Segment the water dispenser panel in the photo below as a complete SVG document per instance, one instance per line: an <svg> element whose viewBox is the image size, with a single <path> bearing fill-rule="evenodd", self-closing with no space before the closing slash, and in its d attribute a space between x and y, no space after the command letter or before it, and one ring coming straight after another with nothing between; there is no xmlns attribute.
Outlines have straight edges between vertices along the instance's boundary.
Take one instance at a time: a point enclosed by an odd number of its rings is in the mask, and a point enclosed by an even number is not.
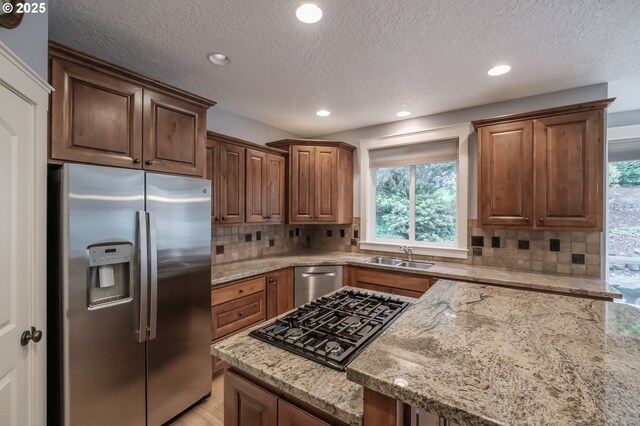
<svg viewBox="0 0 640 426"><path fill-rule="evenodd" d="M132 300L132 293L133 269L132 265L133 257L133 245L129 243L121 243L107 244L101 243L87 247L87 253L89 264L87 281L88 289L88 305L89 309L103 308L117 304L125 303Z"/></svg>

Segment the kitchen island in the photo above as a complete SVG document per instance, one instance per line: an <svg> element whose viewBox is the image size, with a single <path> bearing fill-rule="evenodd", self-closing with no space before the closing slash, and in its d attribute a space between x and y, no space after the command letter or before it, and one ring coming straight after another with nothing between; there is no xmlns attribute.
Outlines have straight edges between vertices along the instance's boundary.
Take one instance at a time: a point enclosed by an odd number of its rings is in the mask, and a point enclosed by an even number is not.
<svg viewBox="0 0 640 426"><path fill-rule="evenodd" d="M231 373L267 388L286 403L296 403L317 416L326 413L325 424L395 425L397 420L418 408L461 425L548 424L577 425L640 425L640 311L630 306L606 302L451 281L440 280L396 321L370 344L347 368L346 375L248 336L248 330L212 345L212 353L232 365Z"/></svg>
<svg viewBox="0 0 640 426"><path fill-rule="evenodd" d="M363 351L347 368L347 378L365 387L364 425L389 425L405 413L395 409L398 401L464 425L640 425L640 310L628 305L440 280L389 328ZM375 417L367 417L369 407L376 413ZM367 401L374 401L376 406L368 407Z"/></svg>

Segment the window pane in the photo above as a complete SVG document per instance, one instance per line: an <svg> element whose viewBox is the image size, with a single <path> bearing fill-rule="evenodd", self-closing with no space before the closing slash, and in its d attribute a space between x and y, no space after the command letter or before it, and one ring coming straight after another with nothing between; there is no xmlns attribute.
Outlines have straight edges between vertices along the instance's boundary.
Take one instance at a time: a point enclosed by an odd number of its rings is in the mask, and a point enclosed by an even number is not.
<svg viewBox="0 0 640 426"><path fill-rule="evenodd" d="M608 252L609 278L610 284L622 294L626 303L640 304L640 297L638 297L638 288L640 288L640 161L609 162L609 186L608 227Z"/></svg>
<svg viewBox="0 0 640 426"><path fill-rule="evenodd" d="M376 182L376 238L395 239L409 239L409 167L389 167L387 168L380 168L375 170Z"/></svg>
<svg viewBox="0 0 640 426"><path fill-rule="evenodd" d="M456 209L457 165L456 161L416 165L415 229L416 235L414 240L424 242L456 242Z"/></svg>

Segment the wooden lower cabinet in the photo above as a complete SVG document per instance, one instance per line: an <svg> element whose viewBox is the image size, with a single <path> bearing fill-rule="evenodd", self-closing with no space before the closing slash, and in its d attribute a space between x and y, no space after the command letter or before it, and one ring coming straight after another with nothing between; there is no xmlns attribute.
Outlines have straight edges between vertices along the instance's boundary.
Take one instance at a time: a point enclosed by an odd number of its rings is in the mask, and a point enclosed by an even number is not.
<svg viewBox="0 0 640 426"><path fill-rule="evenodd" d="M211 336L212 342L227 337L293 309L294 292L292 268L285 268L276 271L213 288L211 292ZM214 375L225 369L229 365L212 356L212 370Z"/></svg>
<svg viewBox="0 0 640 426"><path fill-rule="evenodd" d="M276 426L278 423L278 398L270 393L233 373L227 370L224 379L224 426Z"/></svg>
<svg viewBox="0 0 640 426"><path fill-rule="evenodd" d="M268 426L272 425L283 426L345 426L345 423L267 384L249 376L235 369L225 370L224 381L224 426Z"/></svg>
<svg viewBox="0 0 640 426"><path fill-rule="evenodd" d="M349 266L345 275L344 284L354 287L404 296L418 298L422 296L436 281L436 279L424 275L382 270L381 269L352 266Z"/></svg>
<svg viewBox="0 0 640 426"><path fill-rule="evenodd" d="M294 406L282 400L278 400L278 426L329 426L329 424Z"/></svg>

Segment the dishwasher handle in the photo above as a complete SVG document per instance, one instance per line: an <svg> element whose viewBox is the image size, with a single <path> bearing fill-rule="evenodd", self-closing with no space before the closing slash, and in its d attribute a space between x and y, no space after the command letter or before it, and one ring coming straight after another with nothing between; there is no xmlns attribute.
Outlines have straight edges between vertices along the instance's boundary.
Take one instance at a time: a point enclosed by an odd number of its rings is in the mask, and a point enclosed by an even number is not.
<svg viewBox="0 0 640 426"><path fill-rule="evenodd" d="M324 276L335 277L337 273L333 272L305 272L307 273L302 273L302 277L304 278L313 277Z"/></svg>

